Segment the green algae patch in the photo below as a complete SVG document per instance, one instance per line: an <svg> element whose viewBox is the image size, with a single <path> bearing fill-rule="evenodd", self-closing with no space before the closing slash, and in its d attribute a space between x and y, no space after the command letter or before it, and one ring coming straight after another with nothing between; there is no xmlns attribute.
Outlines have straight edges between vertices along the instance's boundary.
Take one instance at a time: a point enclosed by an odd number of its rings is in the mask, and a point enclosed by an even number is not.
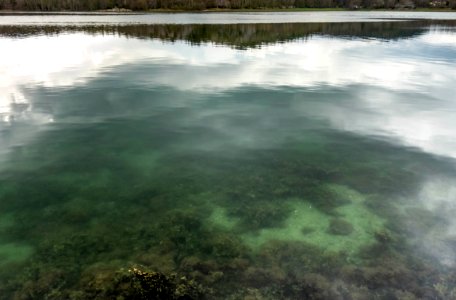
<svg viewBox="0 0 456 300"><path fill-rule="evenodd" d="M7 229L13 226L14 226L14 218L12 214L2 214L4 215L0 215L0 231Z"/></svg>
<svg viewBox="0 0 456 300"><path fill-rule="evenodd" d="M28 246L14 243L0 243L0 267L8 264L25 262L24 261L29 258L32 253L32 248Z"/></svg>
<svg viewBox="0 0 456 300"><path fill-rule="evenodd" d="M265 228L253 233L251 232L242 235L243 241L253 249L257 249L267 242L272 240L291 241L302 241L320 247L326 251L333 252L342 251L353 256L361 247L375 243L375 234L379 229L383 228L383 220L368 210L364 205L365 197L361 194L345 186L331 185L330 188L340 196L350 200L350 202L335 209L335 212L348 223L352 226L351 232L346 235L338 235L332 234L329 230L333 217L320 211L309 202L297 198L289 199L282 204L287 205L293 209L293 213L285 222L283 227L269 228Z"/></svg>
<svg viewBox="0 0 456 300"><path fill-rule="evenodd" d="M240 220L237 218L228 216L227 211L225 208L218 206L214 206L214 207L210 216L209 219L210 224L212 224L223 229L231 230L235 228L238 224Z"/></svg>
<svg viewBox="0 0 456 300"><path fill-rule="evenodd" d="M150 153L132 154L128 153L123 159L126 163L129 166L140 174L148 176L157 168L158 162L161 157L160 153L154 152L148 152Z"/></svg>
<svg viewBox="0 0 456 300"><path fill-rule="evenodd" d="M0 267L4 266L9 264L20 263L26 260L32 253L32 248L28 246L17 243L8 242L1 239L0 236ZM13 214L4 214L0 216L0 234L10 229L15 225L14 218Z"/></svg>

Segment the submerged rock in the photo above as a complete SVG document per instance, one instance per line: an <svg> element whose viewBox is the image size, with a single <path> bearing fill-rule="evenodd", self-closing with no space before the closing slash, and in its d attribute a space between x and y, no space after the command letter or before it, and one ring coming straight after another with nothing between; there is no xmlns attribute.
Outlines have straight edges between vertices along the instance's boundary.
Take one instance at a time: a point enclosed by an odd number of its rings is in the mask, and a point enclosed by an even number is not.
<svg viewBox="0 0 456 300"><path fill-rule="evenodd" d="M85 299L156 299L164 299L168 300L177 299L199 299L203 298L202 288L192 281L185 278L152 271L147 271L137 268L132 268L127 271L123 270L112 272L106 271L95 275L84 283L85 289L81 295Z"/></svg>
<svg viewBox="0 0 456 300"><path fill-rule="evenodd" d="M260 201L248 201L241 203L237 206L230 208L230 215L242 218L241 219L242 225L245 230L253 230L253 231L265 228L281 227L291 213L291 209L279 201L266 201L262 200Z"/></svg>
<svg viewBox="0 0 456 300"><path fill-rule="evenodd" d="M342 219L338 218L333 218L331 221L328 229L328 233L335 235L349 235L353 232L354 228L352 224Z"/></svg>
<svg viewBox="0 0 456 300"><path fill-rule="evenodd" d="M176 286L171 280L161 273L153 272L148 272L142 271L136 268L132 268L126 275L120 277L116 283L113 295L117 297L122 296L125 298L146 299L172 299Z"/></svg>
<svg viewBox="0 0 456 300"><path fill-rule="evenodd" d="M316 230L317 229L308 226L304 226L301 230L301 232L303 235L307 235L315 232Z"/></svg>
<svg viewBox="0 0 456 300"><path fill-rule="evenodd" d="M349 198L341 196L334 188L324 184L320 184L312 183L304 189L305 191L305 199L308 199L312 204L314 206L322 212L326 214L334 217L340 215L336 210L338 207L349 204L351 202Z"/></svg>

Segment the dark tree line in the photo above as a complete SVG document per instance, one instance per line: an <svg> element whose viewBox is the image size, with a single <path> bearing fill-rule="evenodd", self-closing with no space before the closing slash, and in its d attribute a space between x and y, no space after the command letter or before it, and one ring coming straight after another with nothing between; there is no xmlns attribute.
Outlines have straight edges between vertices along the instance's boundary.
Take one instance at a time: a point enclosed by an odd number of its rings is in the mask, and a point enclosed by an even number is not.
<svg viewBox="0 0 456 300"><path fill-rule="evenodd" d="M154 9L198 10L219 8L228 9L251 9L274 8L386 8L390 9L399 8L431 7L440 8L456 8L456 0L0 0L0 9L34 11L87 11L117 9L125 9L137 11L142 11Z"/></svg>

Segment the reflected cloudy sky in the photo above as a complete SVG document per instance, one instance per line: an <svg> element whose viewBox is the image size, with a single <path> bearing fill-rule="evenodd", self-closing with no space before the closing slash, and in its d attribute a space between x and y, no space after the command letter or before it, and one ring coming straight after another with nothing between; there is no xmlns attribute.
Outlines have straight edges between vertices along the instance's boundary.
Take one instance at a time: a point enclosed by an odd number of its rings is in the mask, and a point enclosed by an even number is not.
<svg viewBox="0 0 456 300"><path fill-rule="evenodd" d="M168 86L175 90L199 92L204 94L221 93L253 86L265 88L329 92L331 101L312 101L313 109L309 111L309 103L295 104L297 111L327 120L337 128L362 134L388 137L431 153L456 158L456 118L456 102L453 97L456 78L456 32L433 30L416 38L391 41L331 38L318 36L306 40L266 46L254 49L240 50L208 44L192 46L185 42L170 43L157 40L145 40L121 38L113 35L95 36L82 33L75 33L56 36L37 36L19 39L1 38L0 74L5 74L0 81L0 113L3 128L20 121L25 124L46 124L55 120L53 114L34 110L33 99L29 99L27 91L41 87L58 90L78 86L82 89L90 82L106 75L116 77L116 68L133 67L134 72L128 73L129 80L142 88L151 88L157 86Z"/></svg>

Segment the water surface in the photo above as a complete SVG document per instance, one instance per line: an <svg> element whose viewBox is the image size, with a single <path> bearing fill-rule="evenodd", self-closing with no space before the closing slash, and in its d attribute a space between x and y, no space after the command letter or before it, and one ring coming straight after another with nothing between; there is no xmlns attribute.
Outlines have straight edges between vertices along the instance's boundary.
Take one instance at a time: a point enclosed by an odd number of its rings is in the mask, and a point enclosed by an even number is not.
<svg viewBox="0 0 456 300"><path fill-rule="evenodd" d="M28 24L43 25L57 24L62 25L113 24L224 24L295 23L362 22L375 22L393 20L427 20L431 19L436 20L456 20L456 12L427 12L405 11L305 11L303 12L230 12L223 13L219 12L215 13L210 12L188 13L146 13L148 14L136 13L119 14L111 13L92 13L88 12L78 13L71 12L59 13L6 13L0 17L0 25L24 25Z"/></svg>
<svg viewBox="0 0 456 300"><path fill-rule="evenodd" d="M456 212L456 148L454 87L456 83L456 34L454 21L360 22L347 23L128 25L39 26L10 24L0 27L0 74L0 152L0 299L108 299L151 293L147 274L160 271L178 285L173 298L242 299L449 299L454 296L456 225L453 217Z"/></svg>

